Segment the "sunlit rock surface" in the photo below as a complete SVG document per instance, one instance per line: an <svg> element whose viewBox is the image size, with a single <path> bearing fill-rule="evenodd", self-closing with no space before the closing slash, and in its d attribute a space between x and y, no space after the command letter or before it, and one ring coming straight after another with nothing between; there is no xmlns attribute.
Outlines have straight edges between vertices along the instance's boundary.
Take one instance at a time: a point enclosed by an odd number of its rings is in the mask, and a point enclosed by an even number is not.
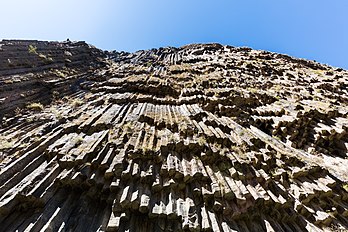
<svg viewBox="0 0 348 232"><path fill-rule="evenodd" d="M196 44L178 48L168 47L131 53L102 51L83 42L51 42L3 40L0 46L0 231L323 231L348 231L348 91L348 71L275 53L215 44Z"/></svg>

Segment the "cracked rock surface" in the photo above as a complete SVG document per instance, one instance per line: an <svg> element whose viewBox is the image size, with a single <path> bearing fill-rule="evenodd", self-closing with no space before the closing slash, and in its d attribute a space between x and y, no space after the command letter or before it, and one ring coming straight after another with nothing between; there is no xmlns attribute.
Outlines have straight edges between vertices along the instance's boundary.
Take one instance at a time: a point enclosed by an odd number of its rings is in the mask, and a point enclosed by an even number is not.
<svg viewBox="0 0 348 232"><path fill-rule="evenodd" d="M170 47L139 51L134 53L102 51L83 42L55 42L2 40L0 47L0 231L348 231L348 71L315 62L263 51L212 44L195 44L176 48Z"/></svg>

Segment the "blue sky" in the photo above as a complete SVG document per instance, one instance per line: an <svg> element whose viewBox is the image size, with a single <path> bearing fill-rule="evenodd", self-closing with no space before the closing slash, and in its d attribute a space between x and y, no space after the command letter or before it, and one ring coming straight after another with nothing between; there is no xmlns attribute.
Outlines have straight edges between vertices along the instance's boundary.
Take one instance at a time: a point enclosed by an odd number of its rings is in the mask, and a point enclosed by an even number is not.
<svg viewBox="0 0 348 232"><path fill-rule="evenodd" d="M217 42L237 46L246 46L254 48L288 54L296 57L311 59L334 66L348 69L348 0L216 0L212 1L204 0L61 0L4 0L0 5L0 39L10 38L50 40L84 40L102 49L132 51L168 46L180 46L191 43L206 42Z"/></svg>

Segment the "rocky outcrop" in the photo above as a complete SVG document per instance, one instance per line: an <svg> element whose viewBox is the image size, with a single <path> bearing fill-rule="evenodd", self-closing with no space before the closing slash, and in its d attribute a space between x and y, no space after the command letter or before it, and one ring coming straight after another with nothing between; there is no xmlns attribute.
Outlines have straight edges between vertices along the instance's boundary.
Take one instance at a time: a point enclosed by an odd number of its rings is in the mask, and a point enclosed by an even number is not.
<svg viewBox="0 0 348 232"><path fill-rule="evenodd" d="M60 98L74 93L78 87L79 83L84 80L88 72L91 72L97 68L103 66L103 60L107 55L106 53L89 45L84 42L48 42L32 40L25 41L21 40L1 40L0 45L0 117L1 119L5 114L14 110L20 111L26 105L33 102L48 104L56 98Z"/></svg>
<svg viewBox="0 0 348 232"><path fill-rule="evenodd" d="M35 42L36 53L32 51L33 41L3 41L0 60L12 59L9 50L18 50L29 57L34 67L23 67L19 65L26 57L18 54L16 67L0 65L1 96L5 99L0 105L0 112L3 116L0 132L0 231L232 231L344 231L348 229L348 162L347 71L314 62L263 51L212 44L197 44L176 48L162 48L132 53L120 52L103 52L84 43ZM58 93L50 98L47 89L28 84L39 80L52 84ZM7 101L20 92L30 92L32 87L36 92L22 100ZM47 64L36 54L42 54L53 59L53 63ZM68 69L65 76L51 75Z"/></svg>

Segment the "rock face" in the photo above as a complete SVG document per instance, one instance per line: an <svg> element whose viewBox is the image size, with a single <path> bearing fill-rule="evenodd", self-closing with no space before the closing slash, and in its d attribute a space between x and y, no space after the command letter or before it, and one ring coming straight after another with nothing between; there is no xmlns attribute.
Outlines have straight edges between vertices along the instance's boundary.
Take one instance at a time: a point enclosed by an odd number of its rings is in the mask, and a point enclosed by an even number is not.
<svg viewBox="0 0 348 232"><path fill-rule="evenodd" d="M21 108L25 105L32 102L41 102L47 104L54 98L60 98L74 93L77 90L71 87L84 80L89 70L93 72L93 68L102 66L102 59L106 57L104 53L98 49L92 47L84 42L66 42L62 43L54 42L32 41L2 40L0 43L0 117L10 111Z"/></svg>
<svg viewBox="0 0 348 232"><path fill-rule="evenodd" d="M263 51L212 44L198 44L175 48L162 48L132 53L120 52L104 52L83 42L63 42L17 41L0 41L0 231L313 231L348 231L348 71L309 61Z"/></svg>

